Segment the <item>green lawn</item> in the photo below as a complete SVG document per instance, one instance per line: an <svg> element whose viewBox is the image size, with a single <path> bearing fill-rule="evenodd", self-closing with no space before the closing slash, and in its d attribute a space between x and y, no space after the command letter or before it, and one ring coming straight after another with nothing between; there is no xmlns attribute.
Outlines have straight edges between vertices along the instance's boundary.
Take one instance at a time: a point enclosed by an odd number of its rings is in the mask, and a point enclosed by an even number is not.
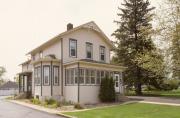
<svg viewBox="0 0 180 118"><path fill-rule="evenodd" d="M73 112L65 113L65 114L77 117L78 118L180 118L180 107L171 106L159 105L148 104L140 103L132 103L134 104L121 105L107 108L103 108L91 110L78 112Z"/></svg>
<svg viewBox="0 0 180 118"><path fill-rule="evenodd" d="M143 96L156 96L167 97L180 98L180 89L176 90L170 91L143 91ZM130 91L128 95L133 96L135 95L135 92L134 91Z"/></svg>

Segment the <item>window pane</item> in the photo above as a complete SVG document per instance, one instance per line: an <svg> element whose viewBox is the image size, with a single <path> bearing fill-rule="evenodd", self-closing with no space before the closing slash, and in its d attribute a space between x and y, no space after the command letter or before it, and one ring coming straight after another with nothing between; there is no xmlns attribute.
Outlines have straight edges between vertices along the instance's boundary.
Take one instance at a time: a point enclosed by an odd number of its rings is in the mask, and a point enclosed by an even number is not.
<svg viewBox="0 0 180 118"><path fill-rule="evenodd" d="M101 77L100 75L100 71L97 71L96 79L96 83L99 84L100 84L100 80L101 82L100 78L101 80L100 76Z"/></svg>
<svg viewBox="0 0 180 118"><path fill-rule="evenodd" d="M86 69L86 76L85 81L86 79L86 84L90 84L90 70Z"/></svg>
<svg viewBox="0 0 180 118"><path fill-rule="evenodd" d="M59 67L54 67L54 71L53 69L54 75L53 74L54 79L53 77L54 81L54 85L57 85L59 81L58 82L59 78Z"/></svg>
<svg viewBox="0 0 180 118"><path fill-rule="evenodd" d="M79 79L80 83L80 84L84 84L84 70L83 69L79 69L80 73L79 71L80 81Z"/></svg>
<svg viewBox="0 0 180 118"><path fill-rule="evenodd" d="M100 59L101 61L105 61L105 47L101 46L100 47Z"/></svg>
<svg viewBox="0 0 180 118"><path fill-rule="evenodd" d="M71 80L71 84L74 84L74 69L72 69L70 70L71 74L70 78Z"/></svg>
<svg viewBox="0 0 180 118"><path fill-rule="evenodd" d="M92 50L93 52L92 44L90 43L86 43L86 58L91 59L92 59L92 52L93 54Z"/></svg>
<svg viewBox="0 0 180 118"><path fill-rule="evenodd" d="M41 84L41 68L39 66L37 69L37 84Z"/></svg>
<svg viewBox="0 0 180 118"><path fill-rule="evenodd" d="M72 40L71 38L70 43L70 56L76 56L77 45L77 41L76 40Z"/></svg>
<svg viewBox="0 0 180 118"><path fill-rule="evenodd" d="M50 72L50 67L45 66L44 69L44 84L47 84L45 85L49 84L49 77L50 73L49 70Z"/></svg>

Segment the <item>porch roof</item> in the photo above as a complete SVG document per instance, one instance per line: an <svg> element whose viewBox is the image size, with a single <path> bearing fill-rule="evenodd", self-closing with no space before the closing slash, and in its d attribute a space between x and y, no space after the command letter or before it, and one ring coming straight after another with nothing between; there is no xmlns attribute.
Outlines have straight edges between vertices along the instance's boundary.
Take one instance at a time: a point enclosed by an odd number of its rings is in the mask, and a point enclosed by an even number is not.
<svg viewBox="0 0 180 118"><path fill-rule="evenodd" d="M58 59L46 58L41 58L35 61L33 61L30 63L34 65L39 63L42 62L52 62L50 61L55 62L61 63L59 62L62 60Z"/></svg>
<svg viewBox="0 0 180 118"><path fill-rule="evenodd" d="M28 70L29 71L26 71L18 73L18 75L25 75L32 74L32 71Z"/></svg>
<svg viewBox="0 0 180 118"><path fill-rule="evenodd" d="M81 60L74 61L63 64L63 65L67 67L67 66L76 65L79 63L80 67L85 66L90 66L95 68L99 68L110 69L114 71L124 71L127 67L122 66L108 63L100 62L92 60L85 59L81 59Z"/></svg>

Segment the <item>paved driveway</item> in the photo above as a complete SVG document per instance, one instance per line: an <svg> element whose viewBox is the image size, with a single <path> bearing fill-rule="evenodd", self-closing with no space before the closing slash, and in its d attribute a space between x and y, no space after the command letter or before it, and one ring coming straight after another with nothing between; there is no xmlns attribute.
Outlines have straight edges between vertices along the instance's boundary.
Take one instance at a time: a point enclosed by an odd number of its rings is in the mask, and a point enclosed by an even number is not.
<svg viewBox="0 0 180 118"><path fill-rule="evenodd" d="M0 97L0 118L62 118L62 117L55 115L50 114L43 112L31 109L23 106L8 102L4 100L4 97Z"/></svg>
<svg viewBox="0 0 180 118"><path fill-rule="evenodd" d="M142 101L153 102L165 103L174 104L179 104L180 106L180 99L176 98L172 98L162 97L150 97L146 96L148 97L144 96L146 97L142 96L128 96L128 98L129 98Z"/></svg>

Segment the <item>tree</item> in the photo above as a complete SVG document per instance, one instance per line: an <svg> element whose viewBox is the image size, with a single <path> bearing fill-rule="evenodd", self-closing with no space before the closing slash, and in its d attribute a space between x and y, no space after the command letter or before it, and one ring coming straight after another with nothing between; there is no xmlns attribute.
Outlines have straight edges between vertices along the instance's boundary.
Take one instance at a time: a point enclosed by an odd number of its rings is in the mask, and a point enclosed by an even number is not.
<svg viewBox="0 0 180 118"><path fill-rule="evenodd" d="M115 50L115 56L117 63L123 64L124 66L128 67L124 75L125 81L128 80L128 82L133 82L131 83L135 86L135 90L137 95L141 95L142 94L141 85L145 82L149 82L148 80L152 79L153 78L148 75L153 73L152 69L149 69L142 66L146 64L147 63L153 63L150 58L155 58L152 53L156 52L156 48L153 42L151 36L152 38L153 31L151 22L153 17L153 15L151 11L156 8L150 6L150 4L148 0L124 0L123 7L119 8L120 12L121 13L116 14L120 17L120 21L114 21L116 22L119 28L111 35L115 36L116 40L115 44L117 48ZM146 60L146 56L150 59Z"/></svg>
<svg viewBox="0 0 180 118"><path fill-rule="evenodd" d="M0 84L4 83L4 79L3 81L2 77L6 71L6 69L5 68L0 66Z"/></svg>
<svg viewBox="0 0 180 118"><path fill-rule="evenodd" d="M171 63L166 67L173 75L172 77L175 79L180 79L180 1L178 0L165 0L164 3L165 4L161 7L160 12L162 14L157 14L159 23L159 27L158 28L159 32L159 36L169 45L166 46L167 52L166 50L167 56L167 62Z"/></svg>

